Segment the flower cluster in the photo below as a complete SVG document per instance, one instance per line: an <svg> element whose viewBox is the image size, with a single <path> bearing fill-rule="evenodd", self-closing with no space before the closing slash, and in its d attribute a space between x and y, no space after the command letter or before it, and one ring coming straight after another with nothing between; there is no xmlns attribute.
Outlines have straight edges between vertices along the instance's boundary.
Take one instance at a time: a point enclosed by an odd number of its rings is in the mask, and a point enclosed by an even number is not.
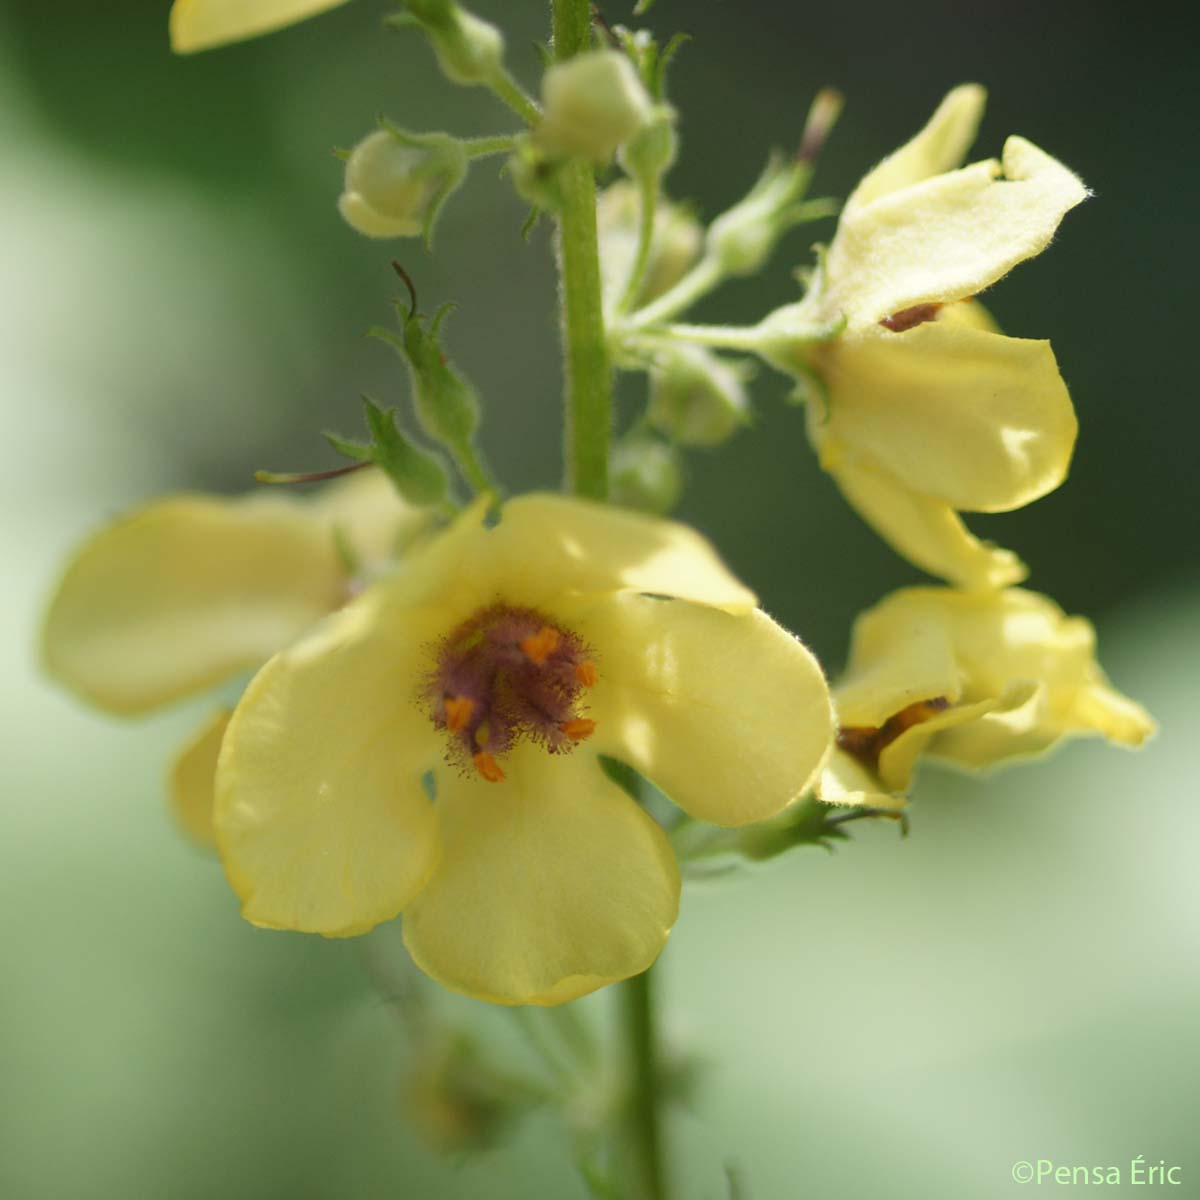
<svg viewBox="0 0 1200 1200"><path fill-rule="evenodd" d="M1075 413L1048 342L1002 336L975 297L1042 249L1087 190L1073 173L1023 138L1008 138L1000 158L961 166L982 114L982 88L955 88L918 135L869 173L851 195L802 297L745 330L668 323L722 279L757 272L789 228L831 211L802 197L842 101L823 92L812 108L799 155L773 158L750 194L702 230L690 211L658 194L676 152L675 113L662 94L668 58L647 34L612 33L617 47L584 45L545 71L540 106L505 72L501 33L448 0L406 0L403 22L421 29L451 81L487 87L525 120L526 132L471 140L383 125L348 154L341 214L368 237L430 236L439 210L481 154L505 153L522 194L556 213L586 197L582 237L563 239L564 259L592 254L585 311L597 325L572 347L607 387L608 362L649 375L647 412L614 449L598 447L599 469L647 507L669 507L679 491L678 446L716 448L749 422L752 363L716 356L711 347L754 354L793 378L807 404L807 437L846 498L902 556L952 585L899 591L857 619L848 666L832 695L812 654L766 615L700 534L674 522L577 499L532 494L498 504L474 444L479 398L440 350L441 311L427 324L413 301L396 344L408 361L421 430L447 449L478 499L460 510L439 456L412 446L387 412L368 402L369 444L329 439L368 471L307 501L179 496L154 503L96 535L75 556L49 608L43 640L47 668L84 697L116 713L138 713L254 670L237 706L209 717L172 769L173 801L187 830L215 845L247 920L259 926L348 937L400 915L412 959L449 988L502 1004L556 1005L650 967L677 917L681 874L667 832L613 772L651 782L691 820L733 828L794 815L801 797L891 811L903 807L920 756L976 769L1045 751L1067 735L1094 734L1135 746L1153 730L1147 713L1112 688L1097 664L1092 626L1015 584L1026 572L1014 554L974 538L959 514L1013 510L1046 494L1065 479L1076 437ZM175 0L172 41L183 52L250 36L335 7L342 0ZM610 187L593 213L593 167L615 157L629 179Z"/></svg>

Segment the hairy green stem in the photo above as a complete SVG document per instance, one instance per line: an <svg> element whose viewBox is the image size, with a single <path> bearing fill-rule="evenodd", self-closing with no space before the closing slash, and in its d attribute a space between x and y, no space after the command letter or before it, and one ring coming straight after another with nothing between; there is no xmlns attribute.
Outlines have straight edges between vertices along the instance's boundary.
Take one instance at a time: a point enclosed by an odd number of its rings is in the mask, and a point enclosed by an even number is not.
<svg viewBox="0 0 1200 1200"><path fill-rule="evenodd" d="M668 1197L661 1127L660 1069L658 1055L652 973L648 970L622 984L625 1023L627 1032L632 1084L629 1117L634 1195L638 1200L664 1200Z"/></svg>
<svg viewBox="0 0 1200 1200"><path fill-rule="evenodd" d="M634 313L628 324L639 329L664 322L681 313L717 286L725 276L715 257L703 256L691 270L670 289L644 308Z"/></svg>
<svg viewBox="0 0 1200 1200"><path fill-rule="evenodd" d="M497 135L489 137L480 137L463 139L462 144L469 159L474 159L496 154L512 152L518 140L512 135Z"/></svg>
<svg viewBox="0 0 1200 1200"><path fill-rule="evenodd" d="M566 387L566 460L569 485L577 495L605 500L608 489L608 462L612 420L612 382L603 317L596 217L595 172L589 163L581 161L568 164L562 171L562 208L558 216L558 244ZM556 59L564 60L591 47L591 7L587 0L553 0L553 34Z"/></svg>
<svg viewBox="0 0 1200 1200"><path fill-rule="evenodd" d="M540 110L536 102L527 94L507 71L502 68L498 74L487 82L492 93L513 111L528 125L535 125L540 118Z"/></svg>
<svg viewBox="0 0 1200 1200"><path fill-rule="evenodd" d="M636 255L623 291L615 310L618 315L626 313L633 307L644 282L650 259L659 190L659 182L657 178L639 180L639 225Z"/></svg>

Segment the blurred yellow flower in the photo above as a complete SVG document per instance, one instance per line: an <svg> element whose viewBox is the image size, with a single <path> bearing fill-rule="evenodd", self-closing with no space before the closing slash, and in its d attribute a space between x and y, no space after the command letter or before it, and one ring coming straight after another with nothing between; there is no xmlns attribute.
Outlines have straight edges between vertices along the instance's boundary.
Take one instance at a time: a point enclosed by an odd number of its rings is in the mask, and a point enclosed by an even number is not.
<svg viewBox="0 0 1200 1200"><path fill-rule="evenodd" d="M172 49L178 53L189 53L275 31L337 7L348 0L174 0L169 17L169 30Z"/></svg>
<svg viewBox="0 0 1200 1200"><path fill-rule="evenodd" d="M426 513L405 506L384 474L370 470L326 487L310 500L261 491L237 498L182 493L149 503L92 536L73 556L50 603L42 634L42 657L49 672L76 693L108 712L131 716L205 690L242 671L253 669L348 599L358 574L346 555L352 555L366 571L379 566L426 524ZM176 813L185 829L200 841L210 841L213 771L227 712L208 719L172 767L171 792Z"/></svg>
<svg viewBox="0 0 1200 1200"><path fill-rule="evenodd" d="M986 97L983 88L968 84L950 92L921 133L865 176L847 202L835 236L805 298L770 315L760 328L765 354L781 370L818 375L829 403L809 402L809 436L850 504L900 553L933 574L964 587L1001 587L1023 578L1026 569L1013 554L972 537L958 514L963 511L997 512L1021 507L1058 486L1066 476L1077 430L1073 408L1048 342L1003 337L971 298L1047 247L1063 215L1089 194L1077 176L1019 136L1008 138L1001 157L956 169L974 137ZM839 330L826 341L812 340L816 328Z"/></svg>
<svg viewBox="0 0 1200 1200"><path fill-rule="evenodd" d="M919 756L977 769L1044 752L1067 736L1094 735L1134 747L1153 734L1154 723L1142 707L1113 689L1095 659L1095 631L1087 619L1067 616L1047 597L1021 589L969 593L947 588L916 588L897 591L856 619L848 666L833 692L840 725L838 745L817 786L820 798L831 803L901 806Z"/></svg>
<svg viewBox="0 0 1200 1200"><path fill-rule="evenodd" d="M530 496L506 503L498 526L485 526L486 503L477 504L386 579L263 667L234 713L221 753L215 815L219 850L249 922L338 936L360 933L404 911L404 940L424 971L453 989L501 1004L558 1004L646 969L659 953L677 914L680 872L659 825L604 773L598 756L611 756L635 767L697 819L734 827L777 814L809 789L833 741L832 710L821 671L805 647L769 619L698 534L683 526L562 497Z"/></svg>

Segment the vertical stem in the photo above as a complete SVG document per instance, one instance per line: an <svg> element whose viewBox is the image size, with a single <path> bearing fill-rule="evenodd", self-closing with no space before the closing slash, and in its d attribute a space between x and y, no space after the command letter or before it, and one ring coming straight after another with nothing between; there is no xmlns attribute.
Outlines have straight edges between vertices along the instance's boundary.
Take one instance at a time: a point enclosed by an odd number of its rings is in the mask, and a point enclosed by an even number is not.
<svg viewBox="0 0 1200 1200"><path fill-rule="evenodd" d="M566 460L569 485L576 494L604 500L608 489L608 461L612 416L611 379L602 308L596 215L596 193L593 167L581 161L568 164L562 172L563 207L559 215L559 260L566 384ZM589 48L591 41L591 7L588 0L553 0L553 33L556 58L561 61Z"/></svg>
<svg viewBox="0 0 1200 1200"><path fill-rule="evenodd" d="M633 1164L633 1177L638 1200L667 1200L662 1139L659 1089L659 1066L651 969L623 983L624 1014L633 1084L630 1108L630 1133Z"/></svg>

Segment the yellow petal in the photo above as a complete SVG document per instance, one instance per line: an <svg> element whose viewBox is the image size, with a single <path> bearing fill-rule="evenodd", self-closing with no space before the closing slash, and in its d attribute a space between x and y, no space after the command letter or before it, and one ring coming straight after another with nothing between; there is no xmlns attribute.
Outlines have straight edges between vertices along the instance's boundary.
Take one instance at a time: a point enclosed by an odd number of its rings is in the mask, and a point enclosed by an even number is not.
<svg viewBox="0 0 1200 1200"><path fill-rule="evenodd" d="M436 816L422 789L421 777L439 758L443 747L420 702L428 642L440 625L436 613L410 613L404 621L380 619L378 588L371 590L305 639L273 658L256 676L235 711L225 737L218 771L215 822L218 845L229 880L243 902L243 916L256 925L336 935L358 934L396 915L423 884L437 858Z"/></svg>
<svg viewBox="0 0 1200 1200"><path fill-rule="evenodd" d="M1078 429L1074 411L1049 343L986 333L963 324L934 321L897 334L876 326L848 335L826 349L821 366L830 394L829 415L821 434L851 451L866 455L912 491L940 500L957 510L1003 512L1027 504L1057 487L1066 476Z"/></svg>
<svg viewBox="0 0 1200 1200"><path fill-rule="evenodd" d="M444 985L477 998L503 1004L557 1005L648 968L658 955L677 916L680 885L678 868L666 836L641 808L605 777L593 755L580 750L568 756L552 756L526 743L505 762L506 780L495 784L442 769L437 776L437 798L443 848L442 860L425 887L404 912L404 937L418 966Z"/></svg>
<svg viewBox="0 0 1200 1200"><path fill-rule="evenodd" d="M311 503L345 542L355 559L367 566L386 562L410 545L420 535L428 530L432 517L432 510L411 505L401 498L395 487L381 470L366 469L327 485L313 495Z"/></svg>
<svg viewBox="0 0 1200 1200"><path fill-rule="evenodd" d="M626 595L597 606L577 623L595 651L598 676L590 714L598 723L591 745L636 767L693 817L719 825L737 826L774 816L809 790L830 749L833 733L832 708L821 670L808 650L761 611L733 615L681 602Z"/></svg>
<svg viewBox="0 0 1200 1200"><path fill-rule="evenodd" d="M280 29L339 6L347 0L175 0L170 13L169 28L172 49L178 53L189 53L248 38Z"/></svg>
<svg viewBox="0 0 1200 1200"><path fill-rule="evenodd" d="M1049 598L1020 589L969 593L940 588L913 588L895 592L855 621L849 665L834 693L843 725L876 728L915 701L945 697L953 708L907 731L880 754L880 776L889 787L903 787L917 751L975 768L1040 752L1069 735L1099 735L1136 746L1154 730L1145 710L1112 689L1095 660L1095 631L1085 619L1067 616ZM976 705L969 723L961 718Z"/></svg>
<svg viewBox="0 0 1200 1200"><path fill-rule="evenodd" d="M219 710L200 729L194 737L181 751L173 764L170 781L170 794L172 809L179 824L192 840L205 847L214 847L213 818L215 774L222 741L230 716L229 710Z"/></svg>
<svg viewBox="0 0 1200 1200"><path fill-rule="evenodd" d="M1068 169L1021 137L1008 138L1001 162L986 160L889 193L844 213L827 258L828 307L845 315L852 326L871 325L891 314L922 303L955 301L973 296L1004 276L1013 266L1040 253L1048 245L1065 213L1088 196L1085 186Z"/></svg>
<svg viewBox="0 0 1200 1200"><path fill-rule="evenodd" d="M966 588L999 588L1022 580L1028 572L1023 563L1010 551L972 536L957 513L943 502L907 489L885 472L859 457L854 460L822 447L822 461L852 507L899 554L923 570Z"/></svg>
<svg viewBox="0 0 1200 1200"><path fill-rule="evenodd" d="M816 797L827 804L845 806L863 806L896 812L906 806L906 798L902 792L893 792L886 790L878 777L859 761L836 747L822 770L816 785Z"/></svg>
<svg viewBox="0 0 1200 1200"><path fill-rule="evenodd" d="M986 101L986 90L978 84L965 84L955 88L945 97L924 128L906 144L884 160L863 178L846 203L845 212L850 212L884 196L960 166L975 138Z"/></svg>
<svg viewBox="0 0 1200 1200"><path fill-rule="evenodd" d="M210 685L239 670L255 667L343 601L347 576L327 522L303 502L263 495L238 499L183 494L153 503L94 535L74 557L50 605L43 633L43 655L49 672L94 703L119 713L137 713Z"/></svg>
<svg viewBox="0 0 1200 1200"><path fill-rule="evenodd" d="M1029 681L1014 681L1001 695L971 703L956 704L912 726L883 748L879 756L879 778L886 787L899 791L908 791L918 757L943 737L952 737L961 732L998 728L995 723L1006 718L1028 726L1029 719L1020 715L1036 707L1039 685Z"/></svg>
<svg viewBox="0 0 1200 1200"><path fill-rule="evenodd" d="M530 495L505 503L499 526L488 536L488 570L524 589L527 603L537 606L539 598L621 592L642 592L676 597L731 612L749 612L757 599L724 565L710 542L687 526L586 501L551 495Z"/></svg>

